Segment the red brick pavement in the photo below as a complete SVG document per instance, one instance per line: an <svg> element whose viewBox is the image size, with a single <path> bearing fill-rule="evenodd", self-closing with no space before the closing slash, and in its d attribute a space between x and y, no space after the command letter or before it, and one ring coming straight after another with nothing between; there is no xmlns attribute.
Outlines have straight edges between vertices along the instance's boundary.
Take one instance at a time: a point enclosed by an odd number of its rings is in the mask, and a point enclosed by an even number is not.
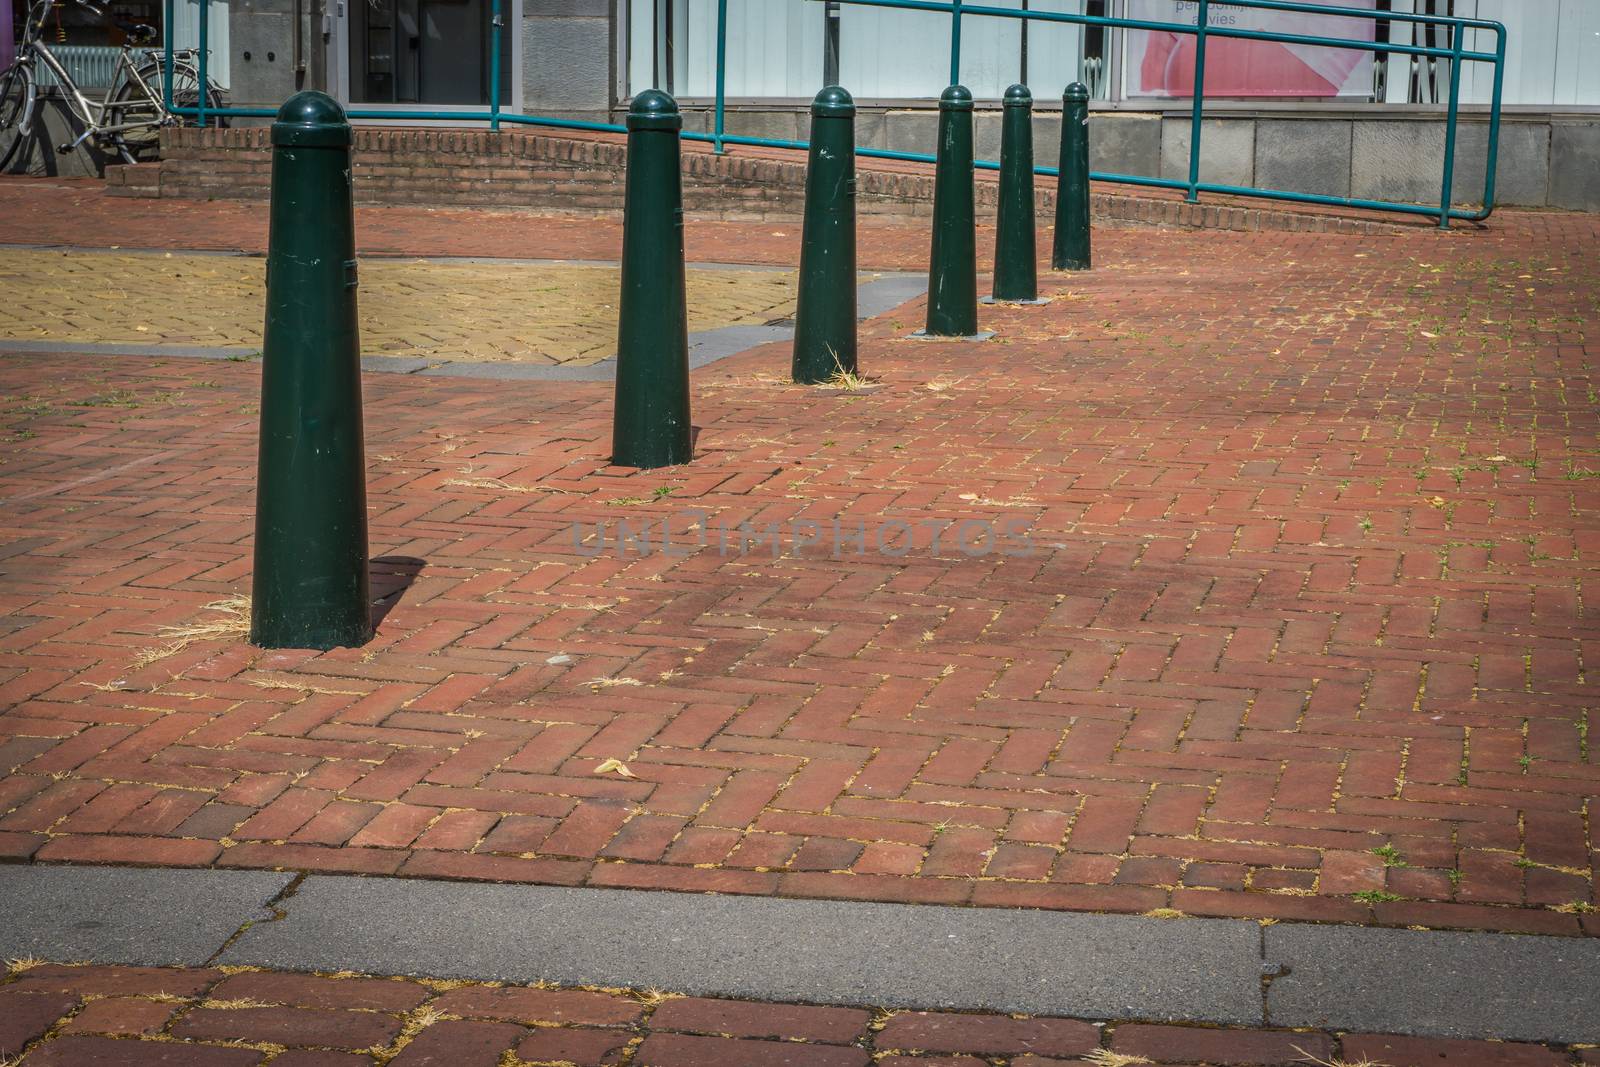
<svg viewBox="0 0 1600 1067"><path fill-rule="evenodd" d="M865 1067L869 1064L956 1067L1138 1064L1285 1065L1335 1060L1401 1067L1566 1067L1600 1063L1596 1050L1527 1044L1297 1031L1227 1029L1030 1017L763 1003L678 996L652 991L531 987L347 975L330 976L234 969L177 969L35 964L0 981L0 1058L23 1054L21 1067L249 1067L269 1063L277 1067L504 1067L511 1064L624 1065L631 1067Z"/></svg>
<svg viewBox="0 0 1600 1067"><path fill-rule="evenodd" d="M264 252L267 232L267 204L247 201L163 201L106 196L103 183L90 179L35 179L0 176L0 243ZM578 258L617 260L621 252L621 218L532 211L498 211L394 206L357 208L358 249L365 255L445 255L509 258ZM688 228L686 253L692 261L790 265L798 261L799 223L721 222ZM862 223L861 266L870 269L926 269L927 233L901 222ZM992 254L992 226L981 227L985 254Z"/></svg>
<svg viewBox="0 0 1600 1067"><path fill-rule="evenodd" d="M104 183L90 179L38 179L0 176L0 218L6 221L0 242L85 247L109 246L261 252L266 246L267 204L247 201L189 201L179 204L106 195ZM389 206L357 208L359 249L365 255L456 255L510 258L578 257L616 260L621 254L621 218L529 210L507 211ZM689 227L686 253L692 261L793 265L798 259L800 227L797 222L725 221ZM925 269L928 246L926 227L901 220L866 218L860 222L859 259L865 269ZM993 228L985 219L978 228L980 262L988 262L993 255ZM1404 228L1420 229L1421 224L1401 216L1355 213ZM1140 198L1169 199L1178 194L1147 189ZM1526 226L1530 216L1509 215L1513 226ZM1262 201L1246 201L1235 206L1258 208ZM993 172L979 172L979 180L993 179ZM919 164L897 164L915 170Z"/></svg>
<svg viewBox="0 0 1600 1067"><path fill-rule="evenodd" d="M0 652L0 854L16 860L237 866L789 895L1479 928L1598 934L1590 811L1600 783L1588 737L1597 628L1581 596L1600 545L1594 353L1597 220L1523 214L1487 232L1379 238L1124 230L1101 233L1093 274L1048 278L1046 309L984 309L987 345L902 341L921 315L915 303L864 328L864 367L884 380L875 392L844 395L781 385L787 350L775 345L695 372L699 452L692 466L644 474L608 467L609 387L372 376L366 381L372 537L387 613L372 645L317 655L206 641L139 667L160 626L206 619L205 603L248 589L257 367L249 364L31 356L0 361L5 632ZM836 560L820 545L799 552L592 557L574 546L573 525L666 516L687 507L726 523L1012 520L1031 524L1035 555L971 555L951 543ZM493 240L454 217L425 231L460 244ZM745 230L704 226L701 241L740 244ZM162 204L167 222L222 217Z"/></svg>

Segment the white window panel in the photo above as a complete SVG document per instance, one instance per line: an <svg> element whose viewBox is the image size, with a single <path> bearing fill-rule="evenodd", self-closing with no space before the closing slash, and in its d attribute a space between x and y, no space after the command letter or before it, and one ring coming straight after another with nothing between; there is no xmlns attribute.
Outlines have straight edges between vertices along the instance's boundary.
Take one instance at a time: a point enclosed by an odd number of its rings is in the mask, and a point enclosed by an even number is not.
<svg viewBox="0 0 1600 1067"><path fill-rule="evenodd" d="M1022 24L1020 20L1002 17L966 15L962 19L960 81L979 99L1000 99L1008 87L1021 79ZM984 6L1021 10L1022 0L985 0ZM925 90L921 95L937 95L945 86L936 86Z"/></svg>
<svg viewBox="0 0 1600 1067"><path fill-rule="evenodd" d="M1600 5L1590 0L1560 0L1560 30L1556 45L1552 104L1559 106L1600 106ZM1534 0L1535 3L1547 3L1551 0Z"/></svg>
<svg viewBox="0 0 1600 1067"><path fill-rule="evenodd" d="M840 84L859 99L936 97L947 85L950 62L950 16L940 13L927 13L843 4L840 9Z"/></svg>
<svg viewBox="0 0 1600 1067"><path fill-rule="evenodd" d="M630 97L650 88L661 88L655 75L656 60L658 0L629 0L627 7L627 92Z"/></svg>
<svg viewBox="0 0 1600 1067"><path fill-rule="evenodd" d="M716 0L678 0L672 6L672 24L668 30L671 35L673 64L672 88L676 95L685 97L710 96L715 95L716 53Z"/></svg>
<svg viewBox="0 0 1600 1067"><path fill-rule="evenodd" d="M226 0L212 0L207 15L208 54L206 58L207 78L225 89L229 87L229 9ZM199 34L199 3L195 0L182 0L174 7L174 21L169 29L174 48L198 48L200 43Z"/></svg>
<svg viewBox="0 0 1600 1067"><path fill-rule="evenodd" d="M1476 5L1457 3L1457 13L1466 16L1500 21L1508 27L1503 99L1506 104L1549 104L1553 100L1556 69L1555 57L1566 5L1559 0L1477 0ZM1461 100L1465 103L1486 104L1492 99L1494 73L1493 64L1479 62L1463 63ZM1463 37L1466 50L1494 53L1497 35L1491 30L1472 28Z"/></svg>
<svg viewBox="0 0 1600 1067"><path fill-rule="evenodd" d="M820 87L823 67L824 5L786 0L736 0L727 6L726 94L730 97L810 97ZM717 0L678 0L674 5L674 86L679 96L707 97L715 95Z"/></svg>
<svg viewBox="0 0 1600 1067"><path fill-rule="evenodd" d="M1387 61L1385 92L1385 103L1409 103L1411 72L1414 63L1419 57L1397 53L1389 53ZM1413 45L1418 43L1417 24L1401 21L1390 22L1390 42L1399 45ZM1391 7L1393 11L1410 13L1415 11L1414 0L1392 0Z"/></svg>
<svg viewBox="0 0 1600 1067"><path fill-rule="evenodd" d="M1027 54L1027 80L1036 101L1059 100L1067 86L1075 81L1088 82L1081 68L1084 27L1078 24L1034 20L1028 23ZM1076 14L1084 14L1084 0L1029 0L1028 7L1032 10Z"/></svg>
<svg viewBox="0 0 1600 1067"><path fill-rule="evenodd" d="M1478 0L1474 3L1458 1L1457 14L1502 22L1508 28L1503 104L1542 107L1600 104L1600 5L1591 0ZM1462 102L1484 104L1492 99L1493 67L1486 63L1464 64L1462 74ZM1496 44L1493 31L1473 29L1463 39L1468 49L1492 54Z"/></svg>

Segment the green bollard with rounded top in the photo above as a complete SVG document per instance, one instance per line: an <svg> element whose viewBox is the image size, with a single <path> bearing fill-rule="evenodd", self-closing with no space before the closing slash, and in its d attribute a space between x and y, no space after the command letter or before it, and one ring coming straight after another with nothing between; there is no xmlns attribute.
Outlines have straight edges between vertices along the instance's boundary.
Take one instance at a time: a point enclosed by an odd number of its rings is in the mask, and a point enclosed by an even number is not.
<svg viewBox="0 0 1600 1067"><path fill-rule="evenodd" d="M978 333L976 278L973 133L973 98L968 89L957 84L946 89L940 97L928 303L924 335L931 337L970 337Z"/></svg>
<svg viewBox="0 0 1600 1067"><path fill-rule="evenodd" d="M1091 266L1091 240L1089 190L1088 90L1082 83L1074 82L1064 92L1056 220L1052 256L1052 267L1057 270L1088 270Z"/></svg>
<svg viewBox="0 0 1600 1067"><path fill-rule="evenodd" d="M653 468L689 462L692 454L680 153L681 114L672 96L652 88L633 97L626 119L628 137L612 463L621 466Z"/></svg>
<svg viewBox="0 0 1600 1067"><path fill-rule="evenodd" d="M339 103L321 92L303 91L283 103L271 128L272 163L250 641L261 647L326 649L364 644L371 636L366 502L351 171L351 128Z"/></svg>
<svg viewBox="0 0 1600 1067"><path fill-rule="evenodd" d="M854 103L848 91L833 85L818 92L811 107L812 119L807 175L792 372L794 383L818 384L858 370L857 334Z"/></svg>
<svg viewBox="0 0 1600 1067"><path fill-rule="evenodd" d="M1016 84L1008 88L1004 97L1001 158L995 260L992 287L992 302L1032 303L1038 301L1036 231L1032 129L1032 95L1024 85Z"/></svg>

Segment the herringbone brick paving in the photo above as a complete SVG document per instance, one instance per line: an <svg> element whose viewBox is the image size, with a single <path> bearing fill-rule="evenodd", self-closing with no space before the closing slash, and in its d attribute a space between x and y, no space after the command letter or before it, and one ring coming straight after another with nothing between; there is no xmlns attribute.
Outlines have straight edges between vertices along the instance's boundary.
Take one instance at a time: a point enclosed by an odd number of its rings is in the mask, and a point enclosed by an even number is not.
<svg viewBox="0 0 1600 1067"><path fill-rule="evenodd" d="M864 326L863 364L882 384L859 394L783 385L787 348L775 345L696 371L696 462L645 474L608 467L608 386L369 378L366 384L372 537L384 617L372 645L317 655L202 641L146 663L161 626L211 618L204 605L248 588L257 368L242 364L29 355L3 361L5 540L0 847L12 859L262 867L809 896L1485 928L1561 934L1598 933L1590 809L1600 785L1587 737L1596 636L1582 596L1599 543L1593 370L1597 223L1591 216L1509 215L1485 232L1376 238L1124 230L1100 234L1094 273L1047 278L1048 308L983 310L990 344L929 344L902 339L921 317L916 303ZM722 524L1008 521L1028 526L1033 554L976 553L922 527L910 552L796 547L622 555L573 538L693 509ZM786 247L733 228L696 237L778 259ZM431 232L466 246L472 226L441 212ZM536 255L575 255L576 236L559 226ZM206 211L165 205L172 218L203 229ZM910 250L927 232L907 225L888 244ZM425 221L403 215L412 243L426 241Z"/></svg>
<svg viewBox="0 0 1600 1067"><path fill-rule="evenodd" d="M1404 1067L1564 1067L1600 1063L1596 1050L1529 1044L1280 1030L1223 1029L1053 1018L751 1002L689 997L658 991L523 986L348 974L317 975L234 968L150 968L58 965L21 960L0 983L0 1056L22 1055L22 1067L150 1067L177 1063L197 1067L375 1067L566 1065L570 1067L865 1067L869 1064L957 1067L1134 1067L1139 1064L1285 1065L1332 1061Z"/></svg>

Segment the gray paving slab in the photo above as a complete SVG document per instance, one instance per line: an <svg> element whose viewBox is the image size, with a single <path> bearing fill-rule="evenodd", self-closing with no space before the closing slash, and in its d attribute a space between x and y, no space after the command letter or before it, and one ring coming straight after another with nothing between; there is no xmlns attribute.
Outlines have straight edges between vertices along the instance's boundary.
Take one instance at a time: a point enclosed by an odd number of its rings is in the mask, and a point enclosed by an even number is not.
<svg viewBox="0 0 1600 1067"><path fill-rule="evenodd" d="M208 346L173 344L132 344L41 340L37 341L0 339L0 354L110 355L185 358L260 362L261 349L235 346ZM411 374L429 367L429 360L412 357L363 356L360 361L363 370L370 372Z"/></svg>
<svg viewBox="0 0 1600 1067"><path fill-rule="evenodd" d="M924 294L927 288L927 276L923 274L885 274L858 287L858 317L863 320L878 316Z"/></svg>
<svg viewBox="0 0 1600 1067"><path fill-rule="evenodd" d="M363 370L369 372L410 374L423 370L430 365L427 359L411 357L364 356L359 360Z"/></svg>
<svg viewBox="0 0 1600 1067"><path fill-rule="evenodd" d="M1261 1023L1259 927L1252 922L1224 920L1165 921L1132 917L1025 911L338 877L310 877L282 905L284 919L254 926L232 944L219 962L291 969L353 969L367 972L660 988L694 994L784 1000L1246 1024Z"/></svg>
<svg viewBox="0 0 1600 1067"><path fill-rule="evenodd" d="M613 356L591 364L574 366L505 362L473 362L459 361L437 362L415 372L422 376L486 378L505 380L538 381L611 381L615 378L617 359ZM695 369L762 344L790 339L794 334L791 327L760 325L726 327L689 334L688 356L691 369Z"/></svg>
<svg viewBox="0 0 1600 1067"><path fill-rule="evenodd" d="M259 348L232 346L209 346L162 344L138 344L83 342L63 340L38 340L0 339L0 353L31 354L39 353L56 354L120 355L214 359L253 359L260 356Z"/></svg>
<svg viewBox="0 0 1600 1067"><path fill-rule="evenodd" d="M689 338L689 362L692 370L764 344L792 339L794 331L791 325L742 325L726 327L691 334Z"/></svg>
<svg viewBox="0 0 1600 1067"><path fill-rule="evenodd" d="M1275 925L1265 930L1264 955L1268 965L1281 964L1288 972L1271 980L1267 996L1268 1019L1273 1026L1348 1029L1445 1037L1600 1043L1600 939L1319 926Z"/></svg>
<svg viewBox="0 0 1600 1067"><path fill-rule="evenodd" d="M918 330L906 336L910 339L933 343L970 342L982 342L992 339L996 336L995 331L983 331L970 335L932 335L923 330Z"/></svg>
<svg viewBox="0 0 1600 1067"><path fill-rule="evenodd" d="M572 366L508 362L435 361L408 373L414 373L426 377L475 378L514 381L611 381L615 373L615 358L610 358L595 364Z"/></svg>
<svg viewBox="0 0 1600 1067"><path fill-rule="evenodd" d="M37 958L55 961L161 965L201 965L210 959L247 922L271 917L266 905L293 880L294 874L275 872L0 865L0 958Z"/></svg>
<svg viewBox="0 0 1600 1067"><path fill-rule="evenodd" d="M1244 920L1158 920L1144 917L371 878L313 876L281 899L293 873L16 865L0 867L0 957L154 965L240 964L296 970L341 970L514 981L662 988L684 993L774 1000L1331 1029L1429 1036L1600 1043L1600 939L1284 924L1264 928Z"/></svg>
<svg viewBox="0 0 1600 1067"><path fill-rule="evenodd" d="M119 246L22 243L13 243L0 240L0 246L9 251L44 251L74 254L105 254L121 256L133 256L164 257L175 254L191 256L249 258L264 258L264 252L253 252L240 249L178 249L156 248L126 248Z"/></svg>

